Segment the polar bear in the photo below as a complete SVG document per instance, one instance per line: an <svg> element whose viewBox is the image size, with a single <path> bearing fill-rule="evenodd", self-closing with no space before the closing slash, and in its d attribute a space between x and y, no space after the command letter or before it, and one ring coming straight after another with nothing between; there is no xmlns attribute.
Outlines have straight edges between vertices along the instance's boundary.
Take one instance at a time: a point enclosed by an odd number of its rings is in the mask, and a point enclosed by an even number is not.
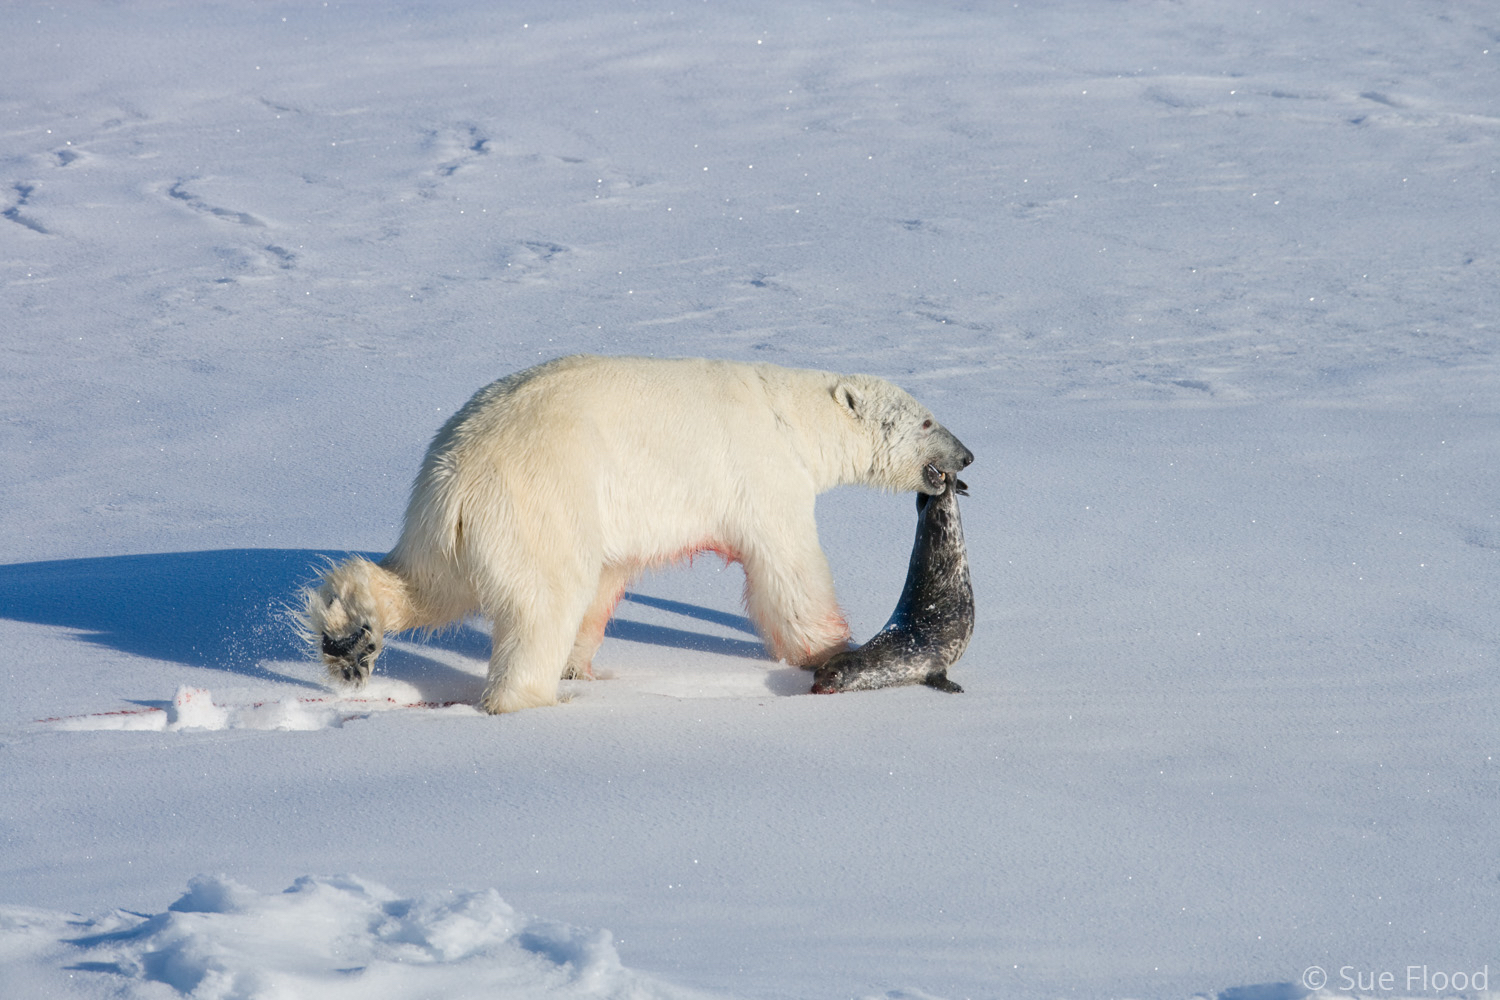
<svg viewBox="0 0 1500 1000"><path fill-rule="evenodd" d="M306 591L303 626L333 678L359 685L367 680L386 633L438 627L478 611L492 622L492 652L481 707L494 714L554 703L561 677L588 675L607 622L628 583L640 573L706 550L743 564L747 611L774 656L811 669L848 647L850 636L817 535L814 497L840 483L939 494L946 477L971 463L973 454L908 393L882 379L727 360L583 356L560 357L481 388L438 432L424 456L396 547L378 563L357 556L323 571L318 587Z"/></svg>

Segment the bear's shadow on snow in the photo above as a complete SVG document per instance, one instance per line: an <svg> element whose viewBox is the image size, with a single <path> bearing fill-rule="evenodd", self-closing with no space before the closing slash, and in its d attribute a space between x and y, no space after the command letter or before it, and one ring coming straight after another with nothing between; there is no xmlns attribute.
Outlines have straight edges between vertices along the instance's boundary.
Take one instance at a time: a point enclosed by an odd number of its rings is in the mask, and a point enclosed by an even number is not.
<svg viewBox="0 0 1500 1000"><path fill-rule="evenodd" d="M617 616L610 620L605 629L605 637L682 649L753 659L770 660L766 651L759 639L745 640L718 636L629 620ZM756 633L751 622L742 616L714 610L691 604L627 591L621 601L661 610L739 631L754 637Z"/></svg>
<svg viewBox="0 0 1500 1000"><path fill-rule="evenodd" d="M232 549L105 557L0 565L0 618L69 629L84 643L143 657L323 690L321 667L312 663L291 618L302 588L314 581L319 568L350 553L295 549ZM482 679L414 651L412 643L386 649L376 672L411 683L427 697L477 697ZM628 641L766 660L761 643L617 619L608 624L607 636ZM748 619L693 605L628 592L624 600L754 634ZM487 661L490 637L475 628L460 626L418 640L423 645ZM308 675L296 676L273 669L276 661L305 661Z"/></svg>

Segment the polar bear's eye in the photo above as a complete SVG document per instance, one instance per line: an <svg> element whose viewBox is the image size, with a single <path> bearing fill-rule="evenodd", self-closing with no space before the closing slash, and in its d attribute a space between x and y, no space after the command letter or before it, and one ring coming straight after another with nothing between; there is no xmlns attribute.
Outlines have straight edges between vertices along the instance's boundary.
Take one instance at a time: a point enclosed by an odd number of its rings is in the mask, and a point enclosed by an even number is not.
<svg viewBox="0 0 1500 1000"><path fill-rule="evenodd" d="M933 419L925 419L921 426L923 430L930 430L933 425Z"/></svg>

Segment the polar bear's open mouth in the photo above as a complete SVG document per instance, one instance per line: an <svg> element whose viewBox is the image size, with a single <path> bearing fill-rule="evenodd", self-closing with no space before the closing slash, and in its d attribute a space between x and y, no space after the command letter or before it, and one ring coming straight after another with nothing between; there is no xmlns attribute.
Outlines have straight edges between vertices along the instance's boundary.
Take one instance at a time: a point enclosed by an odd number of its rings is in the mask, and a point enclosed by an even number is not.
<svg viewBox="0 0 1500 1000"><path fill-rule="evenodd" d="M943 492L950 476L954 485L954 492L959 495L968 496L967 484L954 474L946 473L938 469L935 464L930 463L925 466L923 471L924 481L938 493Z"/></svg>

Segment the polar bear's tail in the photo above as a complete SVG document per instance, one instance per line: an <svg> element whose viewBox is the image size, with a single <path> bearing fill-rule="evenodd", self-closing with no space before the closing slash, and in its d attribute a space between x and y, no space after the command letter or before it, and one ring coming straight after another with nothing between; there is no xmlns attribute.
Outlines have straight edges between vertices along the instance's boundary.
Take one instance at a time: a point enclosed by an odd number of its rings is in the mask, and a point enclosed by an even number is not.
<svg viewBox="0 0 1500 1000"><path fill-rule="evenodd" d="M402 630L415 624L411 599L404 578L362 556L356 556L328 567L321 573L319 586L304 591L304 607L299 617L300 629L316 657L321 657L332 678L359 686L366 683L381 650L385 632Z"/></svg>

